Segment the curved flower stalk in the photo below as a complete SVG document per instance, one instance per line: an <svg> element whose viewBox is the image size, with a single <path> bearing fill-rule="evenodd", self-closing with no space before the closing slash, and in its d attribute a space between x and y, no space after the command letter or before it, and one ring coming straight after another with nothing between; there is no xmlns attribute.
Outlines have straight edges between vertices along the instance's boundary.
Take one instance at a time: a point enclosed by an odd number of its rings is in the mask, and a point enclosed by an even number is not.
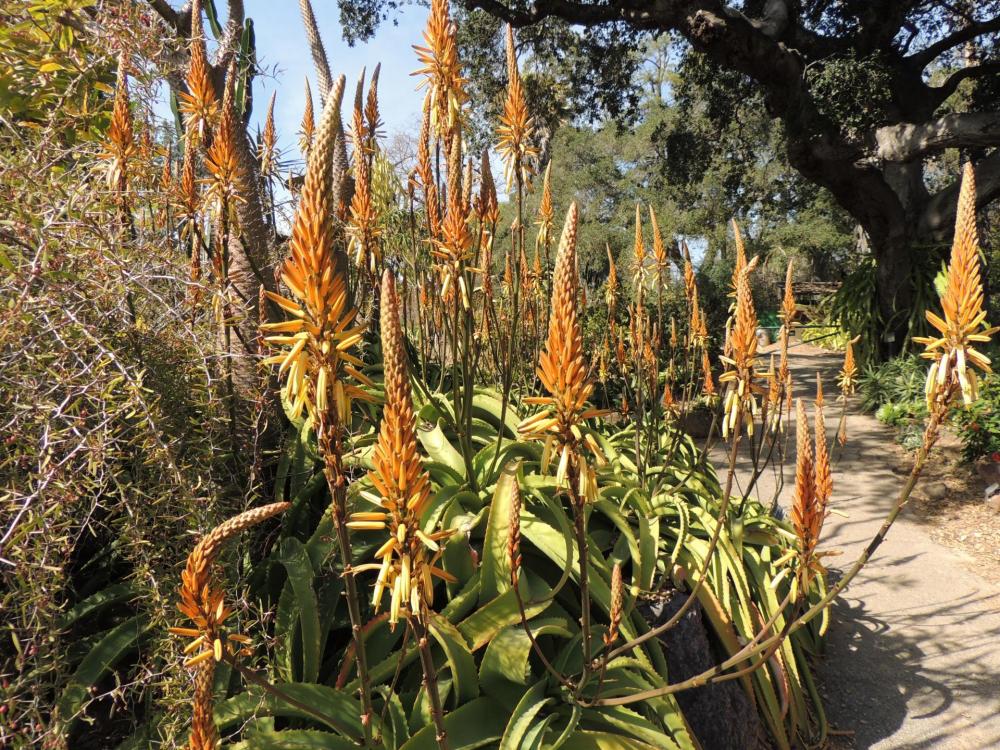
<svg viewBox="0 0 1000 750"><path fill-rule="evenodd" d="M215 750L220 740L212 715L214 665L227 656L231 658L245 651L250 639L245 635L227 632L225 622L233 612L225 604L223 591L214 584L212 572L222 545L230 538L286 510L291 504L283 502L249 510L225 522L214 529L199 542L190 554L181 577L179 610L190 619L194 627L171 627L168 632L192 639L184 649L186 657L185 666L195 669L192 728L187 750Z"/></svg>
<svg viewBox="0 0 1000 750"><path fill-rule="evenodd" d="M987 343L1000 327L988 327L984 310L975 209L976 194L975 177L972 165L967 162L963 172L957 211L955 232L945 291L941 298L944 319L928 309L926 318L941 336L915 337L914 342L925 344L926 350L921 356L932 360L927 377L925 392L928 409L932 413L946 411L956 391L960 393L965 406L970 405L978 396L978 380L975 367L986 373L992 372L989 358L973 346L978 343Z"/></svg>
<svg viewBox="0 0 1000 750"><path fill-rule="evenodd" d="M426 46L413 46L423 67L410 74L425 76L417 88L428 87L430 124L434 133L450 145L451 133L460 122L462 106L468 98L464 88L466 80L462 77L456 38L457 30L450 18L448 0L433 0L424 35Z"/></svg>
<svg viewBox="0 0 1000 750"><path fill-rule="evenodd" d="M499 142L497 149L505 165L505 175L508 191L516 185L527 186L534 171L532 161L537 154L537 149L531 145L533 130L532 119L529 114L520 74L518 68L512 27L508 25L506 31L506 52L508 72L508 86L498 129Z"/></svg>
<svg viewBox="0 0 1000 750"><path fill-rule="evenodd" d="M756 258L742 269L737 284L735 322L729 335L730 356L721 356L722 361L731 367L720 378L720 382L727 383L722 431L724 439L737 431L740 425L744 426L748 435L753 436L754 419L759 409L755 395L763 392L756 382L755 362L758 342L756 337L757 319L749 283L749 275L756 267Z"/></svg>
<svg viewBox="0 0 1000 750"><path fill-rule="evenodd" d="M219 117L219 106L208 63L202 21L202 9L201 0L193 0L191 11L190 64L186 80L188 90L179 94L179 108L184 117L186 134L197 136L197 142L208 145L212 137L212 131Z"/></svg>

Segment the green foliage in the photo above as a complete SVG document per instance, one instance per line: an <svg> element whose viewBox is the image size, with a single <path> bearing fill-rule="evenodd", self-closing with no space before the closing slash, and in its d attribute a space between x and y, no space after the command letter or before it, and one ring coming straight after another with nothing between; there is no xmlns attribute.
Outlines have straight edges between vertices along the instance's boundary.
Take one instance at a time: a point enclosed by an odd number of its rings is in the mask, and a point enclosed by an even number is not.
<svg viewBox="0 0 1000 750"><path fill-rule="evenodd" d="M919 447L927 414L924 392L926 373L926 361L917 355L896 357L879 364L869 364L863 370L858 382L862 408L866 411L873 412L880 421L896 429L899 442L909 450Z"/></svg>
<svg viewBox="0 0 1000 750"><path fill-rule="evenodd" d="M22 128L40 128L50 119L53 109L59 109L59 116L75 120L78 127L63 131L62 136L74 142L78 139L93 140L101 134L108 121L102 100L113 92L114 80L113 67L91 64L94 51L91 40L81 33L82 23L95 4L92 0L31 0L4 12L4 22L0 28L0 110L8 121Z"/></svg>
<svg viewBox="0 0 1000 750"><path fill-rule="evenodd" d="M971 461L990 456L994 461L1000 450L1000 379L995 375L984 377L980 385L979 398L973 405L955 413L953 424L962 443L964 459Z"/></svg>
<svg viewBox="0 0 1000 750"><path fill-rule="evenodd" d="M821 112L838 125L845 136L854 139L869 129L885 122L888 116L888 104L891 100L891 79L887 61L878 54L860 57L854 53L827 59L818 64L807 68L807 78L813 98Z"/></svg>

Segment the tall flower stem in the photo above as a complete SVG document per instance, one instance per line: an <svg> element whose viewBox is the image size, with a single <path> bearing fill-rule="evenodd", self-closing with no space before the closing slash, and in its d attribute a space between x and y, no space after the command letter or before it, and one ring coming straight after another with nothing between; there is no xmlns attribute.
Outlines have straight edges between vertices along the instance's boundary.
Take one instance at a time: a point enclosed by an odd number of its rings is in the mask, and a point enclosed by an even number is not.
<svg viewBox="0 0 1000 750"><path fill-rule="evenodd" d="M492 476L499 461L503 438L503 429L509 404L512 385L520 307L519 295L520 285L520 263L512 263L513 271L511 324L508 336L507 360L504 364L502 386L500 424L494 456L490 471ZM517 227L513 251L516 259L520 257L520 252L523 247L523 198L524 189L521 169L519 162L515 168L517 215Z"/></svg>
<svg viewBox="0 0 1000 750"><path fill-rule="evenodd" d="M413 630L419 653L423 672L423 683L430 705L432 719L435 729L435 739L439 750L448 750L447 733L444 723L442 706L438 689L437 675L431 651L428 630L422 622L420 617L412 616L408 619Z"/></svg>
<svg viewBox="0 0 1000 750"><path fill-rule="evenodd" d="M587 541L586 518L586 501L578 495L577 488L579 484L579 472L576 466L577 457L571 457L567 471L568 494L573 511L574 527L577 545L580 571L579 576L583 665L583 673L578 684L577 693L583 688L591 667L591 636L589 578L589 553Z"/></svg>
<svg viewBox="0 0 1000 750"><path fill-rule="evenodd" d="M357 586L352 561L352 550L347 527L346 492L346 481L343 470L341 426L327 417L321 417L317 436L320 452L324 459L324 472L332 499L331 512L340 552L347 594L346 598L351 626L351 632L359 678L363 713L361 718L365 736L365 744L371 744L372 737L371 720L374 715L371 698L371 686L362 634L362 625Z"/></svg>

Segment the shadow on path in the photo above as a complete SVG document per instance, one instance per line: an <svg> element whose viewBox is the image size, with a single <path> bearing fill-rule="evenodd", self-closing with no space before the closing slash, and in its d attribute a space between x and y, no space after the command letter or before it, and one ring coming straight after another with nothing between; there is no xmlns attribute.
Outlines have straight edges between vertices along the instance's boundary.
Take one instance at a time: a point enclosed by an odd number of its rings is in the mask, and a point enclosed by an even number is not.
<svg viewBox="0 0 1000 750"><path fill-rule="evenodd" d="M830 726L852 739L849 746L862 750L1000 750L1000 588L963 567L953 552L933 542L905 510L876 554L832 607L826 654L817 667ZM894 471L893 432L868 415L859 413L854 402L847 410L848 445L832 449L834 496L831 507L843 515L831 515L825 525L821 549L842 551L842 556L830 559L832 577L851 564L877 531L902 486L903 477ZM806 399L811 414L818 370L826 393L827 433L832 439L841 413L836 382L842 356L807 346L792 347L790 359L796 397ZM794 425L789 425L784 473L767 470L752 493L766 503L776 496L781 507L790 507L794 486ZM744 453L737 463L737 487L744 486L753 472L749 456ZM724 480L728 460L723 449L713 449L711 458Z"/></svg>

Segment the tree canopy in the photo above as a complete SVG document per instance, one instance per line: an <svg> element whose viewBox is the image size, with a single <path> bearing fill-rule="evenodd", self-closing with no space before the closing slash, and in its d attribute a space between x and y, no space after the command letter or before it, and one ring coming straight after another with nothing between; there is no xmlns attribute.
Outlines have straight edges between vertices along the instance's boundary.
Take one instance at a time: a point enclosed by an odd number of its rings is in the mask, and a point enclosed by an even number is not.
<svg viewBox="0 0 1000 750"><path fill-rule="evenodd" d="M746 104L781 122L781 147L790 166L810 183L825 188L867 233L877 263L879 308L887 326L901 325L897 314L914 300L908 273L915 253L940 252L953 221L957 184L939 180L941 156L956 151L977 162L979 208L1000 194L1000 98L998 38L1000 31L1000 1L962 2L863 0L754 0L728 5L717 0L614 0L595 2L560 0L465 0L461 16L466 64L487 111L504 74L496 60L501 22L518 27L520 44L547 95L538 119L551 131L558 122L608 120L632 124L642 112L642 89L655 67L645 55L652 40L679 40L676 52L686 79L702 87L706 118L722 127L728 121L741 126ZM698 162L699 151L718 149L720 144L684 128L659 131L672 153L664 168L675 175ZM363 38L399 6L388 0L340 0L348 38Z"/></svg>

